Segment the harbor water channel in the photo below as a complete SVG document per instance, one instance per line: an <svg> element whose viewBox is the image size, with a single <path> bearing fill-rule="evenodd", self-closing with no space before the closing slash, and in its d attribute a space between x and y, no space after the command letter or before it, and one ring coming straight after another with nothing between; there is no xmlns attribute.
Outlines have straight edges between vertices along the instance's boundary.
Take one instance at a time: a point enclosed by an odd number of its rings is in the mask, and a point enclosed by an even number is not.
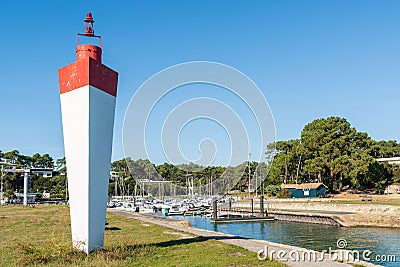
<svg viewBox="0 0 400 267"><path fill-rule="evenodd" d="M326 251L338 249L338 239L341 243L341 247L351 251L356 250L361 253L367 250L371 251L371 255L368 256L374 264L391 267L400 266L400 230L393 228L363 227L341 227L317 224L302 223L281 221L265 221L245 222L223 223L215 223L211 222L209 217L193 216L173 216L173 218L188 221L197 228L230 234L242 237L249 238L296 246L319 251Z"/></svg>

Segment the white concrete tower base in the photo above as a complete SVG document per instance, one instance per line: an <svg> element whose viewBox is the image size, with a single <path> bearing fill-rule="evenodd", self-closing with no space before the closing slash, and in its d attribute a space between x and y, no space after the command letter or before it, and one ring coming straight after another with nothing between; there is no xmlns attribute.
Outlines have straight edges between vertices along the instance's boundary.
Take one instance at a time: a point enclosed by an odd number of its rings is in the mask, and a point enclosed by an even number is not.
<svg viewBox="0 0 400 267"><path fill-rule="evenodd" d="M74 247L87 253L102 247L104 242L104 233L109 175L111 156L113 132L115 103L115 97L92 86L88 85L60 95L61 101L64 136L65 153L67 164L68 185L72 234L72 238Z"/></svg>

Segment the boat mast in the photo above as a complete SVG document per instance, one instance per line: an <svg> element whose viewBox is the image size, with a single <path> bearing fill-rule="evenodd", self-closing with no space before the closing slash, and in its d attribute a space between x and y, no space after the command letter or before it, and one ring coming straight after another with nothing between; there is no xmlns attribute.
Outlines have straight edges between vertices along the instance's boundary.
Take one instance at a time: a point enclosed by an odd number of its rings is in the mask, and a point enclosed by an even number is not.
<svg viewBox="0 0 400 267"><path fill-rule="evenodd" d="M248 168L248 197L250 200L250 159L251 153L249 153Z"/></svg>

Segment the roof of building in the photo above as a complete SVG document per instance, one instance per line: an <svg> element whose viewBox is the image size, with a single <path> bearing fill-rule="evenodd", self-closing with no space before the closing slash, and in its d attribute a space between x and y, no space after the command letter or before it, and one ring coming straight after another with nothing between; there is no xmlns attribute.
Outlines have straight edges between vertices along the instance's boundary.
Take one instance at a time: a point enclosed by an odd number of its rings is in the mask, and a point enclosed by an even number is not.
<svg viewBox="0 0 400 267"><path fill-rule="evenodd" d="M6 162L0 162L0 165L9 166L16 166L16 164L14 164Z"/></svg>
<svg viewBox="0 0 400 267"><path fill-rule="evenodd" d="M393 157L389 158L383 158L375 159L379 162L388 162L390 164L400 164L400 157Z"/></svg>
<svg viewBox="0 0 400 267"><path fill-rule="evenodd" d="M282 183L281 188L283 188L290 189L288 188L295 189L316 189L322 185L322 186L326 186L322 184L324 183L305 183L301 184L283 184Z"/></svg>
<svg viewBox="0 0 400 267"><path fill-rule="evenodd" d="M31 168L30 170L34 172L43 171L52 171L55 169L51 168Z"/></svg>

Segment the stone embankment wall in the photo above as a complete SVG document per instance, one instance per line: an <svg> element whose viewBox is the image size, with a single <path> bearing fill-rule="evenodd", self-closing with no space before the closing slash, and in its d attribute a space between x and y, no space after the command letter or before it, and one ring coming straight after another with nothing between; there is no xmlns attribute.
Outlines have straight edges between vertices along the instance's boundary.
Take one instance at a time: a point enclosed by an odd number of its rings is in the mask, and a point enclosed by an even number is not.
<svg viewBox="0 0 400 267"><path fill-rule="evenodd" d="M342 226L341 224L332 217L318 216L311 216L294 214L274 213L269 213L270 216L273 216L275 220L286 221L296 222L307 223L320 224L336 226Z"/></svg>
<svg viewBox="0 0 400 267"><path fill-rule="evenodd" d="M326 220L320 218L329 218L338 224L351 227L356 226L394 227L400 228L400 206L369 204L337 204L331 203L325 200L289 199L267 199L265 206L271 215L275 215L277 219L315 223L321 223L326 224ZM250 203L234 203L233 207L250 209ZM255 212L259 210L259 204L255 200L254 207ZM285 214L288 216L280 216Z"/></svg>
<svg viewBox="0 0 400 267"><path fill-rule="evenodd" d="M314 210L343 212L366 213L375 213L396 214L400 217L400 206L381 205L371 204L338 204L318 202L293 201L291 202L287 201L273 200L274 201L269 200L267 205L270 210L282 209L305 210Z"/></svg>
<svg viewBox="0 0 400 267"><path fill-rule="evenodd" d="M400 207L398 206L367 204L338 204L318 202L302 202L270 201L268 204L268 209L272 212L282 210L293 210L297 213L304 213L311 212L307 215L318 216L318 210L325 216L324 212L336 212L339 214L333 214L329 216L343 226L365 226L388 227L400 227Z"/></svg>

